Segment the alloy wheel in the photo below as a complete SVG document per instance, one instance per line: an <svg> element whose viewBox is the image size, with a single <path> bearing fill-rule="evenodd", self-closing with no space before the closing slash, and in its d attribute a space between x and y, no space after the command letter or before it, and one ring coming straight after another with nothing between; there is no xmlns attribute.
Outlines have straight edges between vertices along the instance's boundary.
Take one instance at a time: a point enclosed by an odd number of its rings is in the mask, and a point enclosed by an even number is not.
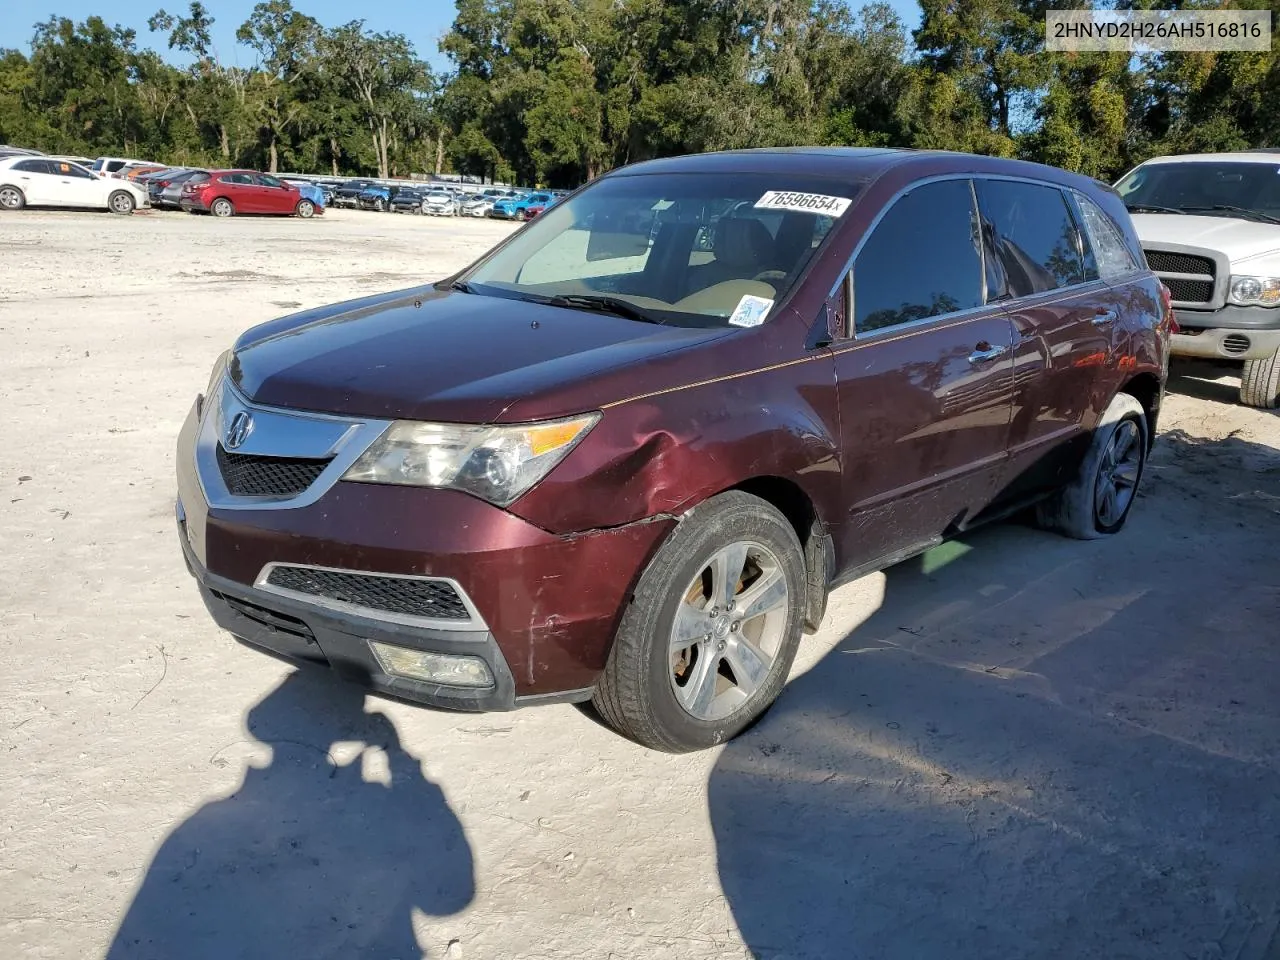
<svg viewBox="0 0 1280 960"><path fill-rule="evenodd" d="M1135 495L1142 465L1141 434L1137 424L1131 419L1125 419L1118 424L1100 461L1094 499L1097 523L1104 528L1113 527L1123 519Z"/></svg>
<svg viewBox="0 0 1280 960"><path fill-rule="evenodd" d="M686 712L700 721L716 721L731 714L747 704L765 682L782 647L789 619L790 597L784 570L774 553L759 543L738 541L721 548L709 558L681 596L669 637L669 678L678 701Z"/></svg>
<svg viewBox="0 0 1280 960"><path fill-rule="evenodd" d="M124 214L133 212L134 205L130 197L122 192L118 192L110 197L110 204L112 211L118 214Z"/></svg>
<svg viewBox="0 0 1280 960"><path fill-rule="evenodd" d="M6 187L0 190L0 207L8 209L18 209L21 205L22 197L16 188Z"/></svg>

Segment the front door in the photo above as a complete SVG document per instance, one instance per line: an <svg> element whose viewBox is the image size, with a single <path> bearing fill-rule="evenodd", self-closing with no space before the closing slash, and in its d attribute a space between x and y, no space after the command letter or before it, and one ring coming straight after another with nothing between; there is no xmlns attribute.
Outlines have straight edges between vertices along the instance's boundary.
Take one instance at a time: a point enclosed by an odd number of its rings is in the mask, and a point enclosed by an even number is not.
<svg viewBox="0 0 1280 960"><path fill-rule="evenodd" d="M49 161L57 181L59 190L68 205L82 207L100 207L104 205L104 192L101 180L87 171L72 163L64 161Z"/></svg>
<svg viewBox="0 0 1280 960"><path fill-rule="evenodd" d="M972 188L967 178L922 184L898 198L874 227L855 257L851 287L851 337L833 344L839 398L846 515L841 536L846 569L916 549L980 512L990 501L1007 455L1012 383L1012 324L1000 306L986 303L982 246Z"/></svg>

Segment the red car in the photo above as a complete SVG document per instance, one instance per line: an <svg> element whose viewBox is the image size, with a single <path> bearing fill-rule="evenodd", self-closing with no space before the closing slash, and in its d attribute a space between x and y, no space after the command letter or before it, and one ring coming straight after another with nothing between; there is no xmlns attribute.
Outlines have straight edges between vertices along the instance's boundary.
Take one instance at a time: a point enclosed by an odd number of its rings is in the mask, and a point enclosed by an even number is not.
<svg viewBox="0 0 1280 960"><path fill-rule="evenodd" d="M302 194L300 190L270 175L248 170L216 170L204 175L193 176L183 187L180 204L183 210L190 212L206 212L218 217L228 217L238 214L263 214L296 215L303 218L310 218L323 209Z"/></svg>
<svg viewBox="0 0 1280 960"><path fill-rule="evenodd" d="M989 521L1030 509L1041 525L1084 540L1118 534L1135 502L1163 397L1172 311L1118 194L1095 180L1034 164L944 152L798 148L659 159L613 171L543 213L460 273L439 282L297 313L248 330L220 360L180 432L177 461L179 543L215 621L244 642L423 704L485 711L559 700L592 700L607 722L642 743L671 751L722 744L763 712L782 689L803 631L819 628L833 586L913 556Z"/></svg>

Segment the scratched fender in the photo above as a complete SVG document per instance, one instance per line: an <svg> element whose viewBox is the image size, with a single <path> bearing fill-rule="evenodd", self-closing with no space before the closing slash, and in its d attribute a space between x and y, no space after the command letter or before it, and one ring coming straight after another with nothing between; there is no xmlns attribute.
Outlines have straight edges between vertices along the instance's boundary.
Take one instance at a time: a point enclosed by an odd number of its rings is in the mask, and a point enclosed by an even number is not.
<svg viewBox="0 0 1280 960"><path fill-rule="evenodd" d="M760 367L758 341L750 348L757 365L749 366L728 339L655 361L648 391L602 403L604 417L576 450L543 482L509 509L554 534L615 527L657 516L679 515L719 492L761 477L787 477L807 494L820 517L836 510L841 496L836 398L831 356L824 350ZM793 343L804 334L795 318L780 318L775 324L779 341Z"/></svg>

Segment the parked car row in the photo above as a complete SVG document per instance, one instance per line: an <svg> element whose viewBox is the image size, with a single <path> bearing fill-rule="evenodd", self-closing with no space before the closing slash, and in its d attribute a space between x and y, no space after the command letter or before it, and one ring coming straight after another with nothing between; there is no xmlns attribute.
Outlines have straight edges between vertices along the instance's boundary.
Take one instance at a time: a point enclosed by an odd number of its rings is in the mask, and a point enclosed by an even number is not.
<svg viewBox="0 0 1280 960"><path fill-rule="evenodd" d="M252 170L168 166L147 160L116 157L49 156L34 150L0 145L0 209L18 209L30 205L108 209L123 215L145 205L227 217L240 213L294 215L308 219L330 206L440 216L496 217L529 220L564 195L553 191L533 192L497 187L479 188L450 182L390 183L367 179L317 179L301 176L279 176Z"/></svg>

